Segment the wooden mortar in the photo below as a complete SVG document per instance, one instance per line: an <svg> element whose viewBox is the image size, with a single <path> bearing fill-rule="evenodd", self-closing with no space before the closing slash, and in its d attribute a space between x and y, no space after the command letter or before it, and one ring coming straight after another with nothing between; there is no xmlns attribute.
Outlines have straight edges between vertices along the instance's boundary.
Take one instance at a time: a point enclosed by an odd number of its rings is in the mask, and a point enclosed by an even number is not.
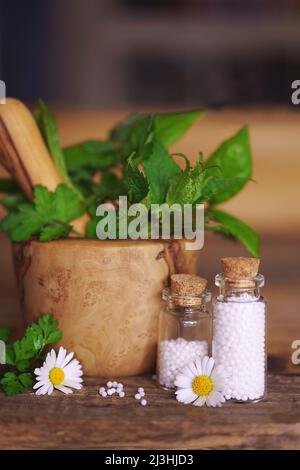
<svg viewBox="0 0 300 470"><path fill-rule="evenodd" d="M151 371L154 367L156 350L158 313L162 307L161 292L171 273L178 272L195 273L199 252L191 251L185 253L182 242L142 241L120 240L106 241L79 239L64 239L46 243L33 241L13 245L14 258L22 309L27 323L35 322L43 313L52 312L59 321L59 325L63 332L62 344L69 350L74 351L81 362L85 375L110 377L136 375Z"/></svg>

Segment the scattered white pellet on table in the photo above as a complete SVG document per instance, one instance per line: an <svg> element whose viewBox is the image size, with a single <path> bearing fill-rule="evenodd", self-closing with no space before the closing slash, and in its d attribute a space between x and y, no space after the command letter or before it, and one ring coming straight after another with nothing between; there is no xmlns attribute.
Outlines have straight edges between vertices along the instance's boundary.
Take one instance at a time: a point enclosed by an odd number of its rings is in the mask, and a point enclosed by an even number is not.
<svg viewBox="0 0 300 470"><path fill-rule="evenodd" d="M113 382L112 381L108 381L106 385L107 385L108 389L109 388L113 387Z"/></svg>
<svg viewBox="0 0 300 470"><path fill-rule="evenodd" d="M103 391L99 394L103 397L106 397L107 396L107 392L105 391Z"/></svg>
<svg viewBox="0 0 300 470"><path fill-rule="evenodd" d="M136 400L140 400L141 398L141 397L140 393L136 393L134 396L134 397Z"/></svg>
<svg viewBox="0 0 300 470"><path fill-rule="evenodd" d="M100 387L99 390L99 394L102 394L105 390L106 392L105 387Z"/></svg>
<svg viewBox="0 0 300 470"><path fill-rule="evenodd" d="M124 391L120 391L118 395L119 395L120 399L121 398L125 397L125 392Z"/></svg>
<svg viewBox="0 0 300 470"><path fill-rule="evenodd" d="M117 388L118 384L116 381L113 381L112 383L112 387Z"/></svg>
<svg viewBox="0 0 300 470"><path fill-rule="evenodd" d="M140 402L140 403L142 406L146 406L147 404L147 400L146 399L142 399Z"/></svg>

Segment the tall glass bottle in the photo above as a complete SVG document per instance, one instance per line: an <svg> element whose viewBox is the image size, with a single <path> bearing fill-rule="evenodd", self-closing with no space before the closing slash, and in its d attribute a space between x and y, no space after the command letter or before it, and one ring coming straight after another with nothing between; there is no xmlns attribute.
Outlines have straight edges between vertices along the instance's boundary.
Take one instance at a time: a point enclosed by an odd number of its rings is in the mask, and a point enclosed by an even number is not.
<svg viewBox="0 0 300 470"><path fill-rule="evenodd" d="M260 289L264 284L264 275L258 274L259 260L255 258L240 258L222 258L223 273L216 275L215 282L220 289L219 294L213 302L213 332L212 353L216 364L223 366L226 376L224 395L227 400L231 399L240 402L258 401L264 398L266 391L266 304L264 299L260 294Z"/></svg>

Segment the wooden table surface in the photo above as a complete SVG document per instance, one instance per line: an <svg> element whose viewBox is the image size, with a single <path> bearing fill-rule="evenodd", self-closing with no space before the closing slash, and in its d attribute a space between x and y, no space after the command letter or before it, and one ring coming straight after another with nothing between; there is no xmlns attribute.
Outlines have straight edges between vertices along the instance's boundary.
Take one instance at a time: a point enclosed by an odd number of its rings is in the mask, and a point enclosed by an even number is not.
<svg viewBox="0 0 300 470"><path fill-rule="evenodd" d="M98 395L98 387L106 382L96 379L87 379L84 388L73 395L65 396L58 392L49 397L36 397L32 392L9 399L0 394L0 448L5 449L167 449L300 449L300 376L271 375L268 380L269 388L267 400L254 404L243 404L227 403L221 408L200 408L189 405L178 404L173 393L164 391L157 387L151 377L137 377L122 379L126 390L126 396L122 399L116 396L103 398ZM143 408L133 397L138 386L144 386L149 404Z"/></svg>

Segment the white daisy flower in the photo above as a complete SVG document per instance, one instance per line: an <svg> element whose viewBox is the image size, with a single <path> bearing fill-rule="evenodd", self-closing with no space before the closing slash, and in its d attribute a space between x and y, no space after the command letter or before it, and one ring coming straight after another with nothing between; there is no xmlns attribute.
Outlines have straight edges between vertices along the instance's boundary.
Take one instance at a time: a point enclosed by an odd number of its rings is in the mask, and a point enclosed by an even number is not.
<svg viewBox="0 0 300 470"><path fill-rule="evenodd" d="M44 395L46 394L51 395L54 389L54 388L66 394L72 393L72 388L77 389L82 389L82 381L83 381L81 377L83 374L81 366L77 359L72 360L74 353L72 352L68 354L64 348L60 347L57 357L53 348L47 355L42 367L34 369L34 372L37 377L37 381L33 388L37 390L35 395Z"/></svg>
<svg viewBox="0 0 300 470"><path fill-rule="evenodd" d="M206 356L202 358L198 357L195 361L184 367L176 377L174 384L177 386L176 397L178 401L185 404L192 403L196 406L202 406L206 403L207 406L220 406L225 400L222 392L224 388L224 382L225 376L220 366L215 366L214 359L211 357Z"/></svg>

